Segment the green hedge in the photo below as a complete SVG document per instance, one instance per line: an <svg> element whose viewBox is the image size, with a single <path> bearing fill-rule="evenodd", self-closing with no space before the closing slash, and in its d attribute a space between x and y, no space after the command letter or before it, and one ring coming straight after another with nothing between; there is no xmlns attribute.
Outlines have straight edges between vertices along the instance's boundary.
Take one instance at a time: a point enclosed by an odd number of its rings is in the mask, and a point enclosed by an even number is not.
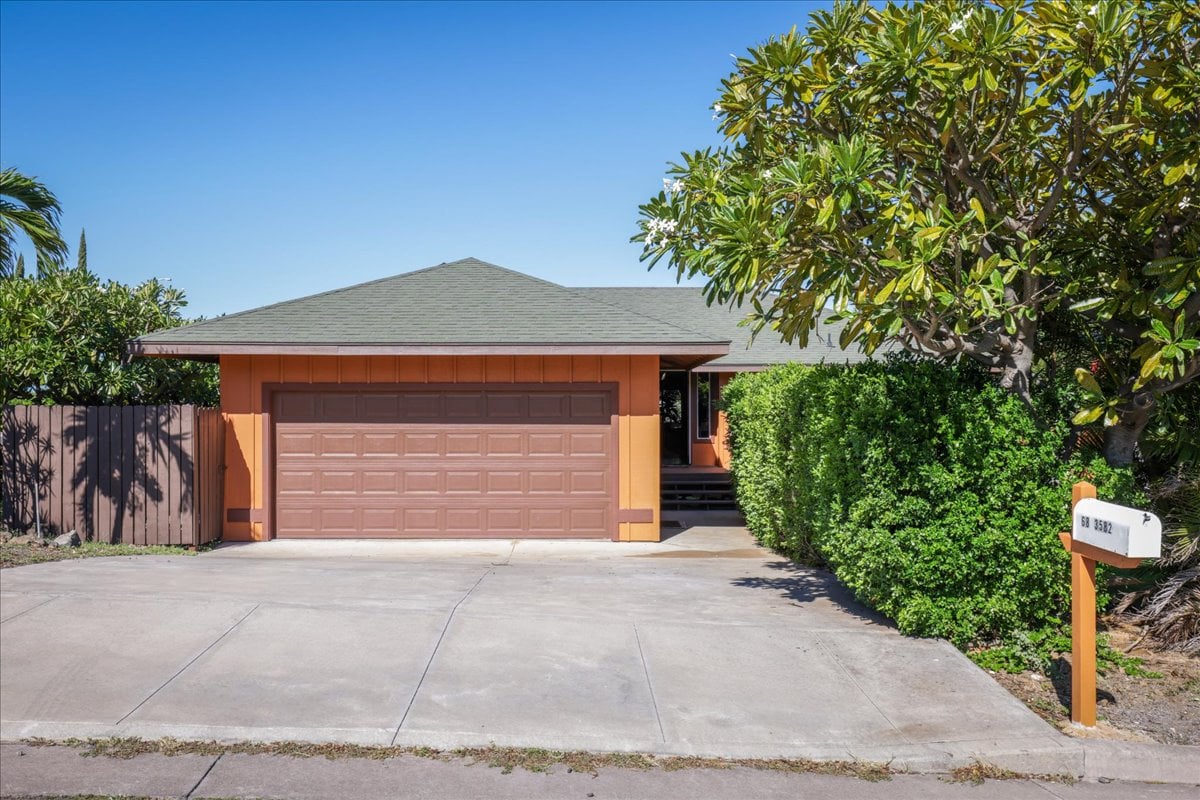
<svg viewBox="0 0 1200 800"><path fill-rule="evenodd" d="M1132 498L1132 475L1108 468L1099 456L1063 458L1066 423L1040 424L1021 401L991 384L989 376L969 366L955 367L903 358L848 367L791 365L735 377L725 391L737 495L751 532L765 544L801 561L827 565L861 600L893 619L904 633L947 637L960 646L1006 638L1017 631L1036 630L1058 622L1069 607L1069 560L1055 534L1069 525L1070 483L1081 478L1095 482L1106 499Z"/></svg>

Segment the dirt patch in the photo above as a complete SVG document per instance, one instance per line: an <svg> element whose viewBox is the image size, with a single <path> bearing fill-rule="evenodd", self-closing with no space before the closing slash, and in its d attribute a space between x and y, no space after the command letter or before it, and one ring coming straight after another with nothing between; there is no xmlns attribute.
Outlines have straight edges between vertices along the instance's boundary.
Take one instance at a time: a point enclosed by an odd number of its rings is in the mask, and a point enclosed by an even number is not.
<svg viewBox="0 0 1200 800"><path fill-rule="evenodd" d="M85 558L146 555L195 555L195 551L178 546L112 544L85 542L76 547L54 547L42 542L35 537L5 537L0 537L0 569L16 567L47 562Z"/></svg>
<svg viewBox="0 0 1200 800"><path fill-rule="evenodd" d="M1138 644L1139 630L1126 625L1111 623L1105 627L1113 647L1143 660L1142 668L1163 677L1135 677L1115 669L1097 677L1099 725L1093 730L1078 729L1070 724L1070 655L1055 661L1048 676L1027 672L1019 674L991 673L996 680L1040 716L1069 734L1089 738L1105 738L1178 744L1200 745L1200 657L1153 651Z"/></svg>

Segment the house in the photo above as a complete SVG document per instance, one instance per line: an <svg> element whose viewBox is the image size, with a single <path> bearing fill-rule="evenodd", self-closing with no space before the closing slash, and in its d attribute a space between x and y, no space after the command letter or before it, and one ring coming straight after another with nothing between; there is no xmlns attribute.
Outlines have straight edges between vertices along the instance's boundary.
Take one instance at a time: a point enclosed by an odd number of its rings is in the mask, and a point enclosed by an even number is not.
<svg viewBox="0 0 1200 800"><path fill-rule="evenodd" d="M804 350L764 333L753 342L739 312L709 305L695 287L645 288L569 288L470 258L139 337L129 345L132 355L212 360L220 364L221 409L226 428L224 538L229 542L301 537L604 538L625 541L658 541L660 533L660 471L665 467L727 466L723 416L717 409L721 388L732 374L794 360L809 362L859 360L865 356L837 348L835 327L815 333Z"/></svg>

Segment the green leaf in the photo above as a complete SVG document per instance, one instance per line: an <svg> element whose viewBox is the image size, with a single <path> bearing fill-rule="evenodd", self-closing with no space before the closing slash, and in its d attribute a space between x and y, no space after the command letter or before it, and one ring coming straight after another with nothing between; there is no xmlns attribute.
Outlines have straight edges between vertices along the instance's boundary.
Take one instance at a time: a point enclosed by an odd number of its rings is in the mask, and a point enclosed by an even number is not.
<svg viewBox="0 0 1200 800"><path fill-rule="evenodd" d="M1166 173L1163 180L1164 185L1171 186L1180 181L1188 172L1188 164L1179 164L1169 169Z"/></svg>
<svg viewBox="0 0 1200 800"><path fill-rule="evenodd" d="M1099 307L1104 304L1106 298L1100 297L1095 297L1072 304L1069 308L1072 311L1082 312L1092 310Z"/></svg>
<svg viewBox="0 0 1200 800"><path fill-rule="evenodd" d="M1153 377L1160 364L1162 356L1162 350L1150 356L1143 363L1139 375L1140 383L1144 383Z"/></svg>
<svg viewBox="0 0 1200 800"><path fill-rule="evenodd" d="M976 197L970 197L969 204L970 208L974 211L976 219L982 224L986 222L986 216L981 203Z"/></svg>
<svg viewBox="0 0 1200 800"><path fill-rule="evenodd" d="M1072 420L1072 424L1078 426L1083 426L1091 423L1097 420L1105 411L1103 404L1082 409L1073 416Z"/></svg>
<svg viewBox="0 0 1200 800"><path fill-rule="evenodd" d="M899 277L898 276L889 281L875 296L873 301L877 304L883 304L892 295L896 288Z"/></svg>
<svg viewBox="0 0 1200 800"><path fill-rule="evenodd" d="M1102 398L1103 394L1102 390L1094 376L1089 370L1082 368L1075 369L1075 377L1080 386L1085 392L1098 398Z"/></svg>

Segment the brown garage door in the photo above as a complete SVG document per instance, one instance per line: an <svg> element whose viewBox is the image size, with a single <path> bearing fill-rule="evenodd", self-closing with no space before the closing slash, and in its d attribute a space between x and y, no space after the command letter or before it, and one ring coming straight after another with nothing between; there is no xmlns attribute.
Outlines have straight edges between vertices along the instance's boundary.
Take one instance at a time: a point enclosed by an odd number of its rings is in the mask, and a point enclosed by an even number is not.
<svg viewBox="0 0 1200 800"><path fill-rule="evenodd" d="M615 487L610 393L606 390L406 389L401 390L345 392L288 391L274 394L275 452L275 535L281 538L324 537L476 538L481 537L612 537L614 529Z"/></svg>

